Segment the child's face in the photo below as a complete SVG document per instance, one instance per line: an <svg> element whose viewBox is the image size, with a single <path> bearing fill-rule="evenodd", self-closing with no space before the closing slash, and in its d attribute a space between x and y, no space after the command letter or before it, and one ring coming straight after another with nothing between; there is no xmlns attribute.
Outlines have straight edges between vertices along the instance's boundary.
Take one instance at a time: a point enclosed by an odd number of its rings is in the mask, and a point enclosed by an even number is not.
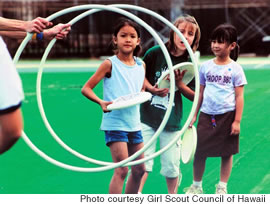
<svg viewBox="0 0 270 204"><path fill-rule="evenodd" d="M183 34L190 46L193 42L195 38L196 30L196 25L192 23L184 21L185 22L180 23L178 26L179 31ZM186 48L183 42L180 38L175 32L174 35L174 40L176 49L178 49L180 51L185 51L186 49Z"/></svg>
<svg viewBox="0 0 270 204"><path fill-rule="evenodd" d="M230 52L235 48L235 43L232 43L230 44L226 42L220 42L217 40L212 40L211 43L211 49L215 56L218 57L222 58L230 56Z"/></svg>
<svg viewBox="0 0 270 204"><path fill-rule="evenodd" d="M113 38L114 42L117 46L120 52L127 54L129 54L133 52L137 45L139 45L140 41L140 38L138 38L138 35L136 31L132 26L126 25L122 27L117 34L117 36Z"/></svg>

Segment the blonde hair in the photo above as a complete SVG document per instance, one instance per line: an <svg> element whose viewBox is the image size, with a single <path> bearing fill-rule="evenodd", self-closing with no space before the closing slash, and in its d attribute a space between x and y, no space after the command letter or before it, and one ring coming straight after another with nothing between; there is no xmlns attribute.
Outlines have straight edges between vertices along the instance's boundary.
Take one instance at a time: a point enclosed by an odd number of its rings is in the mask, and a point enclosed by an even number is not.
<svg viewBox="0 0 270 204"><path fill-rule="evenodd" d="M200 28L195 18L192 16L186 14L184 15L179 17L175 20L174 25L174 26L178 28L179 24L181 24L183 22L189 22L196 25L196 31L194 40L191 46L191 47L194 53L195 52L199 46L200 36L201 38L201 33ZM169 39L167 43L166 44L167 47L170 52L175 50L174 33L175 33L174 30L171 30L169 35Z"/></svg>

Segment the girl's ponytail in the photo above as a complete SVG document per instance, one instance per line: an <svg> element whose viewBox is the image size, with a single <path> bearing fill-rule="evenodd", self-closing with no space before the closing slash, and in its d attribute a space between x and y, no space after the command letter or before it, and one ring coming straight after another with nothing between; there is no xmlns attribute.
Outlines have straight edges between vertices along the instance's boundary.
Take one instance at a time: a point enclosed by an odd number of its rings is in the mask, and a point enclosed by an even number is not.
<svg viewBox="0 0 270 204"><path fill-rule="evenodd" d="M230 58L234 60L235 62L237 60L240 52L240 47L236 42L236 45L234 49L230 52Z"/></svg>
<svg viewBox="0 0 270 204"><path fill-rule="evenodd" d="M140 56L142 49L141 45L139 43L139 46L138 44L133 52L133 55L137 57Z"/></svg>

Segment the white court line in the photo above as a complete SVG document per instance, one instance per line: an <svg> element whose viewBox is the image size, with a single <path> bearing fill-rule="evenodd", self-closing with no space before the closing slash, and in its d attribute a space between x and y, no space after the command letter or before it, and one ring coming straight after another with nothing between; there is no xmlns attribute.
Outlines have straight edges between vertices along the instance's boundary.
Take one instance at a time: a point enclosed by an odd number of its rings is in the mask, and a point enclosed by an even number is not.
<svg viewBox="0 0 270 204"><path fill-rule="evenodd" d="M254 69L258 69L263 67L264 66L268 65L268 68L270 68L270 63L269 62L267 63L266 61L265 63L261 63L256 65L254 68Z"/></svg>
<svg viewBox="0 0 270 204"><path fill-rule="evenodd" d="M57 63L48 61L45 65L44 67L44 71L47 72L73 72L71 71L78 72L82 72L87 71L94 72L100 65L103 61L104 60L95 60L95 62L93 62L85 60L75 62L73 61L65 61L59 60L61 61L57 61ZM261 68L265 69L270 68L270 58L259 59L250 59L240 58L236 61L245 68L244 66L247 65L255 65L251 68L247 68L250 69L261 69ZM32 61L34 62L28 61L23 61L18 63L16 67L17 67L19 72L36 72L38 69L40 61ZM200 63L201 63L207 60L201 59Z"/></svg>
<svg viewBox="0 0 270 204"><path fill-rule="evenodd" d="M44 65L44 72L88 72L88 71L92 72L96 71L102 62L103 61L93 63L81 62L69 62L71 63L64 62L62 63L61 61L56 63L50 62ZM21 63L19 62L16 67L17 68L19 72L38 72L39 62L32 62L34 63L28 62L23 62Z"/></svg>
<svg viewBox="0 0 270 204"><path fill-rule="evenodd" d="M264 186L268 186L270 183L270 172L267 174L266 174L259 184L256 185L250 192L251 194L255 194L262 191L264 187Z"/></svg>
<svg viewBox="0 0 270 204"><path fill-rule="evenodd" d="M74 68L78 67L83 68L97 68L102 63L49 63L44 65L45 68ZM39 64L40 63L18 63L16 67L16 68L20 69L25 68L23 69L32 68L38 68Z"/></svg>

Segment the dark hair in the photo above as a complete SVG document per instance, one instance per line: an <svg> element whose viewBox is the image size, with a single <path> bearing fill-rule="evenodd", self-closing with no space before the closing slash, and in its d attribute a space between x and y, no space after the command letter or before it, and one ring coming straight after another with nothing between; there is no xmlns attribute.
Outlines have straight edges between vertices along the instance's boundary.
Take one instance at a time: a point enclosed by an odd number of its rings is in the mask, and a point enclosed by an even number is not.
<svg viewBox="0 0 270 204"><path fill-rule="evenodd" d="M117 35L121 28L127 25L133 27L136 31L139 39L140 37L140 29L139 25L135 22L129 19L122 17L116 22L119 22L115 25L113 33L114 38L115 37L117 37ZM137 45L133 53L134 56L138 56L140 54L141 50L141 46L139 45ZM118 51L117 46L112 42L113 48L113 50L116 54Z"/></svg>
<svg viewBox="0 0 270 204"><path fill-rule="evenodd" d="M194 53L196 51L199 45L199 43L201 35L200 28L195 18L192 16L185 14L184 15L179 17L175 20L174 25L177 29L180 23L181 24L183 22L187 22L192 23L196 25L196 31L194 40L191 46L191 47ZM166 45L169 51L175 51L176 47L175 49L174 34L174 30L171 30L169 35L169 39Z"/></svg>
<svg viewBox="0 0 270 204"><path fill-rule="evenodd" d="M236 44L235 48L232 50L230 54L230 58L236 61L238 57L240 51L240 47L237 42L237 31L235 27L233 25L229 24L222 24L218 26L212 31L210 39L211 41L216 40L220 43L224 43L225 42L229 44L235 42Z"/></svg>

